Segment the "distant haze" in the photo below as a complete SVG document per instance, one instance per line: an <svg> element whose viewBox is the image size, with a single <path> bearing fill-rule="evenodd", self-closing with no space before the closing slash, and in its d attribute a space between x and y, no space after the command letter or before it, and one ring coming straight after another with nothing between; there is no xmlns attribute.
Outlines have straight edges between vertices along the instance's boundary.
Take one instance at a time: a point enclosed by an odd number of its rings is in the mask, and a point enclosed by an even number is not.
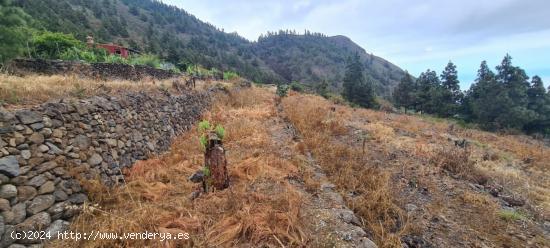
<svg viewBox="0 0 550 248"><path fill-rule="evenodd" d="M266 0L258 1L236 0L227 1L213 0L162 0L166 3L180 7L201 19L229 32L236 32L250 40L256 40L260 34L281 29L288 29L302 32L307 29L313 32L319 32L329 35L346 35L369 52L384 58L417 76L428 68L440 72L450 59L457 65L462 88L466 90L475 78L480 62L485 59L493 69L500 62L507 52L512 56L514 65L522 67L529 76L538 75L543 78L546 86L550 85L550 0L473 0L451 1L423 0L387 0L383 1L363 0L288 0L274 1Z"/></svg>

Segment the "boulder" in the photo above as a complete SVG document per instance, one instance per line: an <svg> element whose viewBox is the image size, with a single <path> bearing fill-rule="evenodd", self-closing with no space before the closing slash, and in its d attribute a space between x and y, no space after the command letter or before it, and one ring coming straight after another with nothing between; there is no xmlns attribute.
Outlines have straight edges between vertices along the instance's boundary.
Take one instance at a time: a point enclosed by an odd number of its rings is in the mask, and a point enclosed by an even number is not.
<svg viewBox="0 0 550 248"><path fill-rule="evenodd" d="M46 233L49 233L54 240L57 237L58 233L61 233L69 229L70 223L66 221L62 220L56 220L50 225L48 229L46 229Z"/></svg>
<svg viewBox="0 0 550 248"><path fill-rule="evenodd" d="M44 212L40 212L28 218L23 222L15 226L16 231L20 232L21 231L31 231L46 230L46 228L50 225L51 221L50 215L48 213Z"/></svg>
<svg viewBox="0 0 550 248"><path fill-rule="evenodd" d="M20 110L15 112L15 116L18 118L21 123L26 124L31 124L35 123L43 121L42 120L42 115L39 113L34 111L28 110Z"/></svg>
<svg viewBox="0 0 550 248"><path fill-rule="evenodd" d="M27 213L33 215L38 213L49 208L50 207L55 203L55 199L53 195L40 195L36 197L32 200L32 201L27 207Z"/></svg>
<svg viewBox="0 0 550 248"><path fill-rule="evenodd" d="M17 196L17 187L11 184L5 184L0 187L0 198L9 199L14 197Z"/></svg>
<svg viewBox="0 0 550 248"><path fill-rule="evenodd" d="M37 195L37 191L34 187L30 186L19 186L18 188L17 186L18 194L18 198L20 202L23 202L29 200L33 198Z"/></svg>
<svg viewBox="0 0 550 248"><path fill-rule="evenodd" d="M101 163L103 160L103 159L100 154L94 153L88 160L87 162L92 166L95 166L101 164Z"/></svg>
<svg viewBox="0 0 550 248"><path fill-rule="evenodd" d="M39 175L34 177L26 183L26 185L35 187L39 187L47 181L47 180L44 175Z"/></svg>
<svg viewBox="0 0 550 248"><path fill-rule="evenodd" d="M40 186L38 193L38 194L43 195L41 194L46 194L51 193L55 191L55 185L53 181L49 181Z"/></svg>
<svg viewBox="0 0 550 248"><path fill-rule="evenodd" d="M89 138L87 136L83 135L77 135L74 140L73 143L73 145L81 149L82 150L88 149L90 146L91 142Z"/></svg>
<svg viewBox="0 0 550 248"><path fill-rule="evenodd" d="M0 173L5 175L9 177L14 177L19 176L19 163L16 157L17 156L10 155L12 156L8 156L0 158Z"/></svg>
<svg viewBox="0 0 550 248"><path fill-rule="evenodd" d="M26 208L27 204L25 203L18 203L12 207L13 219L13 224L18 224L24 221L27 215L26 212Z"/></svg>
<svg viewBox="0 0 550 248"><path fill-rule="evenodd" d="M7 211L11 211L10 202L6 199L0 198L0 212Z"/></svg>

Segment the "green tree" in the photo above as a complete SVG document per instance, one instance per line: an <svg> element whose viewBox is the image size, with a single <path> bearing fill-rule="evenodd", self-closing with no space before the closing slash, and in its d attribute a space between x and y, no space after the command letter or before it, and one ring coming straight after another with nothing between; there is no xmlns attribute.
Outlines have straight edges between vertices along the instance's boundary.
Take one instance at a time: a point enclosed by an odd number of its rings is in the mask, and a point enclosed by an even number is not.
<svg viewBox="0 0 550 248"><path fill-rule="evenodd" d="M479 123L483 127L490 129L496 128L495 120L497 117L500 106L495 104L495 100L500 91L500 85L496 82L495 75L487 65L486 61L482 61L474 85L473 83L466 95L464 103L464 112L466 120Z"/></svg>
<svg viewBox="0 0 550 248"><path fill-rule="evenodd" d="M550 131L550 92L547 92L545 88L541 78L538 76L533 76L530 87L527 91L528 99L528 103L527 108L532 111L536 113L536 118L526 125L525 131L530 132L535 132L544 133Z"/></svg>
<svg viewBox="0 0 550 248"><path fill-rule="evenodd" d="M440 106L442 101L443 95L443 88L436 72L428 69L427 71L422 73L417 80L417 94L416 109L429 114L440 114L441 112Z"/></svg>
<svg viewBox="0 0 550 248"><path fill-rule="evenodd" d="M458 73L454 64L450 60L441 75L441 83L443 90L442 95L443 93L442 101L440 107L440 112L443 117L448 117L453 116L458 113L463 98L463 94L460 88L460 83L458 79Z"/></svg>
<svg viewBox="0 0 550 248"><path fill-rule="evenodd" d="M414 80L410 74L407 71L404 76L394 90L392 95L393 101L396 107L401 107L405 108L405 112L408 109L414 109L416 102L416 85Z"/></svg>
<svg viewBox="0 0 550 248"><path fill-rule="evenodd" d="M13 6L11 0L0 0L0 64L4 64L5 62L18 56L24 54L28 39L28 32L29 34L28 25L31 21L31 18L20 8Z"/></svg>
<svg viewBox="0 0 550 248"><path fill-rule="evenodd" d="M495 120L499 127L518 129L522 129L525 125L537 117L535 112L527 108L528 102L528 98L527 91L529 87L528 77L523 69L513 66L511 60L512 60L511 56L507 54L504 58L500 65L496 67L497 71L496 80L502 87L496 99L495 99L500 106L501 110L498 116Z"/></svg>
<svg viewBox="0 0 550 248"><path fill-rule="evenodd" d="M68 50L77 47L82 46L81 42L75 39L72 34L68 34L49 32L45 32L40 34L33 38L33 45L34 49L35 57L50 59L57 59L64 53Z"/></svg>
<svg viewBox="0 0 550 248"><path fill-rule="evenodd" d="M344 89L343 94L344 98L351 102L359 105L363 107L371 108L376 106L376 103L372 86L372 82L364 77L363 72L363 66L361 62L358 54L356 54L348 59L345 76L343 80L343 85Z"/></svg>

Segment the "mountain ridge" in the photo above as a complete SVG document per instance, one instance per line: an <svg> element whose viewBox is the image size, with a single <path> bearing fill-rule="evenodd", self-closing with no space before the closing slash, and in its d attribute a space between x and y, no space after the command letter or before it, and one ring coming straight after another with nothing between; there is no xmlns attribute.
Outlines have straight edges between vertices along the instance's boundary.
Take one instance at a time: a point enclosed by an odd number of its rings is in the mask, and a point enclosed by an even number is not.
<svg viewBox="0 0 550 248"><path fill-rule="evenodd" d="M289 33L280 31L251 42L235 33L227 33L211 24L203 21L183 9L154 0L105 0L97 1L75 0L45 0L41 1L15 0L15 4L23 9L42 24L43 29L73 34L82 41L88 34L92 34L101 42L115 42L147 52L157 54L168 61L180 66L200 64L208 68L214 67L224 70L234 70L243 76L260 83L288 83L297 81L315 88L317 84L327 80L333 91L340 92L347 58L357 52L362 60L367 78L371 80L378 95L388 97L392 89L404 74L403 70L386 60L368 53L348 37L340 35L330 37L307 31L303 34L292 33L293 37L289 37ZM284 49L284 44L290 44L289 50L297 52L281 58L282 53L273 51ZM273 40L281 42L273 44Z"/></svg>

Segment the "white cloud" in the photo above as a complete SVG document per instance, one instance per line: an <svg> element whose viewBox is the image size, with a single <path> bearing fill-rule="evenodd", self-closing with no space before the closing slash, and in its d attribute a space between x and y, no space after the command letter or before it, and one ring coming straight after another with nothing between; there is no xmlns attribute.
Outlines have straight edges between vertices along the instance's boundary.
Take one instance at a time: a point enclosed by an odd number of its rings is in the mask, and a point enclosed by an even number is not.
<svg viewBox="0 0 550 248"><path fill-rule="evenodd" d="M415 74L428 68L439 71L451 58L457 64L461 78L470 81L477 69L481 60L487 59L491 64L497 64L507 51L514 57L514 63L526 69L528 73L536 73L546 79L550 78L550 20L547 16L550 8L550 1L542 0L470 0L454 1L424 0L420 1L398 0L375 1L371 0L309 0L255 1L239 0L225 1L205 0L201 1L189 0L164 0L165 2L179 6L201 19L209 22L229 32L235 31L250 40L256 40L260 34L281 29L294 29L301 32L306 29L331 35L346 35L370 52L385 58Z"/></svg>

